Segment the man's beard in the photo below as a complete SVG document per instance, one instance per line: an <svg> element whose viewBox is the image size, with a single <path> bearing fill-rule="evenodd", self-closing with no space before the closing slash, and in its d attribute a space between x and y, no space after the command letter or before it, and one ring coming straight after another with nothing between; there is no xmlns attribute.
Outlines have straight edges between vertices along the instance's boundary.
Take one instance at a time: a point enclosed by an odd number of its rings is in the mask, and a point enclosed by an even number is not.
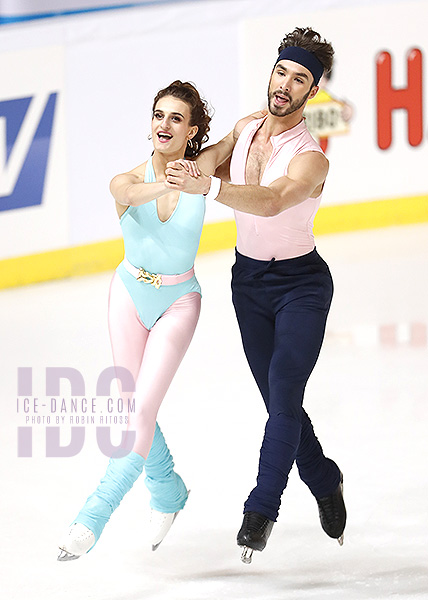
<svg viewBox="0 0 428 600"><path fill-rule="evenodd" d="M277 92L268 93L268 104L269 112L274 116L283 117L291 114L300 109L305 103L309 95L311 90L309 90L302 98L291 102L291 98L289 94L281 92L281 95L287 97L289 101L288 105L281 107L277 107L273 106L273 100Z"/></svg>

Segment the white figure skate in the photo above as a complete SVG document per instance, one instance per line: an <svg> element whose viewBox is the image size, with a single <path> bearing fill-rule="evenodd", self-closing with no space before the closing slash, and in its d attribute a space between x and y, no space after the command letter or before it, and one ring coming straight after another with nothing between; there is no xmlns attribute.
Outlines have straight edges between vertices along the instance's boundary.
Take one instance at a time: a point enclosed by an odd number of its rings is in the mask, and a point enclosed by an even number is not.
<svg viewBox="0 0 428 600"><path fill-rule="evenodd" d="M149 536L152 546L152 551L155 551L159 546L167 534L180 511L173 513L163 513L152 508L150 513L149 530ZM187 490L188 497L191 490Z"/></svg>
<svg viewBox="0 0 428 600"><path fill-rule="evenodd" d="M167 534L176 518L179 512L173 513L164 513L151 509L149 528L149 535L152 546L152 551L155 551L159 546Z"/></svg>
<svg viewBox="0 0 428 600"><path fill-rule="evenodd" d="M59 544L59 549L60 551L57 558L58 561L68 561L76 559L88 552L95 542L95 537L92 531L82 524L78 523L74 523L68 530Z"/></svg>

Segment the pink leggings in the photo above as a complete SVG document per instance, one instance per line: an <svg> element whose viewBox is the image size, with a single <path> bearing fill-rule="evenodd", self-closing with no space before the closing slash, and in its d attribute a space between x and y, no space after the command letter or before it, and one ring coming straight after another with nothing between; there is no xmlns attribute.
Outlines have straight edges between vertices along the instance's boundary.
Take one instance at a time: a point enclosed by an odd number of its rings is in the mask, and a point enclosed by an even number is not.
<svg viewBox="0 0 428 600"><path fill-rule="evenodd" d="M135 413L131 413L128 431L136 431L136 439L132 450L147 459L153 439L158 411L171 382L186 352L194 333L200 313L201 297L197 292L188 293L177 300L167 309L150 330L144 326L129 293L119 275L115 273L110 286L109 307L109 330L115 366L125 367L133 376L135 382Z"/></svg>

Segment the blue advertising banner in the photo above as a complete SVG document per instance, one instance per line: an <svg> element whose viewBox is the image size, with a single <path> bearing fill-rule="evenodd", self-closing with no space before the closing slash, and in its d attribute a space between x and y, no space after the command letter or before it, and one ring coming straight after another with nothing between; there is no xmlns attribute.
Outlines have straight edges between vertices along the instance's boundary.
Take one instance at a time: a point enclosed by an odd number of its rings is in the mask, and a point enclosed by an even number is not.
<svg viewBox="0 0 428 600"><path fill-rule="evenodd" d="M0 172L2 176L0 184L0 211L40 205L42 200L47 165L49 153L57 94L51 93L41 106L37 98L27 97L0 101L0 122L5 127L5 157L0 156ZM4 148L2 143L0 147Z"/></svg>

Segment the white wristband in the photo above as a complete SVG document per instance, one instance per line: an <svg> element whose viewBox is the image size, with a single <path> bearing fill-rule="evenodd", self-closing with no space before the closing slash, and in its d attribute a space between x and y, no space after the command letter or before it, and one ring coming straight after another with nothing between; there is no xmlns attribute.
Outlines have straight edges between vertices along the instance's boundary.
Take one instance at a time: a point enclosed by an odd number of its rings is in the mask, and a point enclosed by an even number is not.
<svg viewBox="0 0 428 600"><path fill-rule="evenodd" d="M208 192L204 197L208 200L215 200L217 197L219 195L222 181L220 178L214 176L210 176L211 182L210 188Z"/></svg>

